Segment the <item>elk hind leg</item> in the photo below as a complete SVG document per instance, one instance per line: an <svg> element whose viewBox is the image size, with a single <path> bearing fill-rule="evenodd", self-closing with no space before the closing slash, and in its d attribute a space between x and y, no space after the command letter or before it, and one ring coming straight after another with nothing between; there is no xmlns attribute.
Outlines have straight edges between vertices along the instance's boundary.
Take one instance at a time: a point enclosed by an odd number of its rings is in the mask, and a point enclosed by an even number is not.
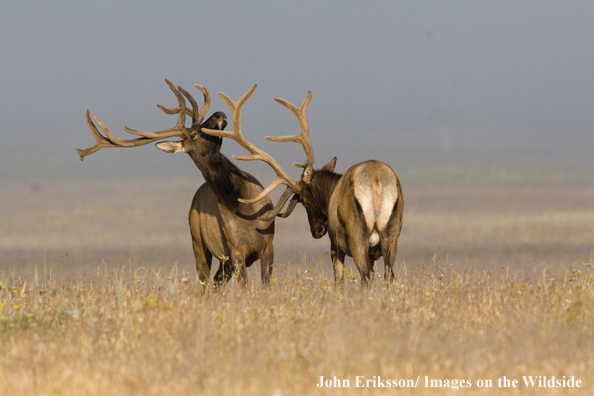
<svg viewBox="0 0 594 396"><path fill-rule="evenodd" d="M367 240L363 238L353 238L349 237L349 247L352 254L353 259L361 275L361 280L362 284L368 284L371 276L373 276L373 262L369 254L369 249Z"/></svg>
<svg viewBox="0 0 594 396"><path fill-rule="evenodd" d="M369 249L370 271L370 275L373 280L375 275L374 266L375 261L379 260L379 259L382 254L381 244L379 242L378 244L374 246L370 246Z"/></svg>
<svg viewBox="0 0 594 396"><path fill-rule="evenodd" d="M385 273L386 282L392 282L394 279L394 275L393 268L396 256L397 250L397 240L390 243L386 243L382 245L383 257L384 257Z"/></svg>
<svg viewBox="0 0 594 396"><path fill-rule="evenodd" d="M335 280L335 286L342 286L344 279L344 266L345 252L338 249L333 242L331 245L331 257L333 265Z"/></svg>

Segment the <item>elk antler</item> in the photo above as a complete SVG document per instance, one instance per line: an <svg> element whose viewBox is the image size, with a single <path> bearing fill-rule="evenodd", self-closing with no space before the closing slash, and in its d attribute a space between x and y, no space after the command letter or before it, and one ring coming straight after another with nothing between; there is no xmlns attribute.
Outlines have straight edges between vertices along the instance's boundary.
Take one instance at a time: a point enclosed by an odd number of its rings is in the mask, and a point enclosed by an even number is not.
<svg viewBox="0 0 594 396"><path fill-rule="evenodd" d="M189 93L178 86L179 90L186 96L192 105L191 109L186 106L186 111L187 115L192 116L193 120L193 125L197 124L201 124L204 117L210 108L211 100L210 94L207 88L204 87L197 84L194 86L199 89L203 93L204 99L204 103L202 107L198 113L197 109L198 107L195 100ZM180 105L173 108L168 108L162 105L158 104L157 106L164 112L167 114L178 114L180 111Z"/></svg>
<svg viewBox="0 0 594 396"><path fill-rule="evenodd" d="M276 179L256 197L251 199L239 199L240 202L251 204L261 200L281 184L285 184L287 188L274 209L259 219L266 220L271 220L280 212L292 193L296 191L298 183L287 174L274 158L245 139L241 132L241 107L253 93L258 85L255 85L235 103L224 93L218 94L228 104L232 111L234 127L233 131L223 131L207 129L202 129L203 132L220 137L226 137L234 140L252 154L245 156L232 156L238 160L261 160L270 165L277 175ZM275 100L291 110L297 117L301 125L302 130L300 135L294 135L275 137L266 137L267 140L279 142L295 142L301 144L308 158L304 164L295 163L296 166L305 168L302 180L308 184L311 179L314 156L312 147L309 140L309 129L305 113L311 98L310 90L302 105L299 109L283 99L275 98ZM285 213L280 217L287 217L297 204L298 199L294 197Z"/></svg>
<svg viewBox="0 0 594 396"><path fill-rule="evenodd" d="M309 138L309 128L306 116L306 110L311 100L312 94L309 90L307 95L299 109L295 106L284 99L274 98L275 101L286 107L293 112L298 119L302 130L300 135L293 135L274 137L265 137L266 140L277 142L292 142L299 143L305 151L307 157L305 164L294 163L295 166L303 168L310 167L313 165L314 159L314 153Z"/></svg>
<svg viewBox="0 0 594 396"><path fill-rule="evenodd" d="M293 190L297 187L297 182L290 177L282 168L274 158L248 141L243 135L241 131L241 111L242 107L251 96L257 87L255 83L236 103L223 93L218 94L229 106L232 112L233 120L233 131L224 131L208 129L201 130L210 135L232 139L248 151L251 154L247 156L233 156L234 159L247 161L248 160L262 160L271 166L277 175L277 178L256 197L249 199L239 199L240 202L249 204L257 202L265 197L280 184L284 184Z"/></svg>
<svg viewBox="0 0 594 396"><path fill-rule="evenodd" d="M136 135L141 136L141 138L129 140L123 140L116 138L102 122L94 115L91 120L90 110L87 110L87 120L88 126L96 141L94 145L85 149L75 148L80 156L81 161L87 156L105 147L135 147L145 145L152 142L166 138L173 137L184 137L188 134L185 126L186 114L192 116L193 122L193 126L197 123L199 124L210 106L210 96L205 88L201 89L205 96L205 104L202 109L198 112L196 103L189 93L180 87L175 85L166 79L165 81L173 92L178 100L178 106L170 109L158 104L158 107L167 114L180 114L176 126L172 128L156 132L150 132L131 129L122 124L122 128L127 132ZM187 109L184 96L188 98L192 105L192 109ZM98 124L105 134L105 136L100 133L93 122L93 120Z"/></svg>

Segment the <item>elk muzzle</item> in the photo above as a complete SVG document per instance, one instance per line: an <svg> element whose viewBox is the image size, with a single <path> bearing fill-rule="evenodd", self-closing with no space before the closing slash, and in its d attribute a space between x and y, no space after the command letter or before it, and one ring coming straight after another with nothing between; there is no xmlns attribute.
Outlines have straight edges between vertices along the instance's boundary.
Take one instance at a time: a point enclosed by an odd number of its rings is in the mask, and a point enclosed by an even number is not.
<svg viewBox="0 0 594 396"><path fill-rule="evenodd" d="M320 239L321 238L326 234L327 230L327 220L319 219L309 215L309 211L308 214L308 218L310 226L311 235L316 239Z"/></svg>

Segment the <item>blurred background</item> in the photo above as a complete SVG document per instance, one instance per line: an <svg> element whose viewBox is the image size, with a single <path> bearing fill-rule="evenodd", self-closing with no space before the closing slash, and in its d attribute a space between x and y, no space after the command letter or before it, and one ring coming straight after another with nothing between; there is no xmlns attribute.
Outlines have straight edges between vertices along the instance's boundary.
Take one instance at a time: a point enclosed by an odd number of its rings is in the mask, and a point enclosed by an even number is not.
<svg viewBox="0 0 594 396"><path fill-rule="evenodd" d="M266 142L264 136L299 133L297 118L272 99L278 96L299 106L310 89L314 95L307 112L317 168L338 155L337 172L342 172L355 163L371 158L387 162L399 174L407 201L399 262L410 260L428 264L435 254L481 267L488 257L514 265L548 259L567 264L588 260L594 242L592 186L594 178L594 2L584 1L545 2L537 1L309 1L291 2L257 1L150 1L0 0L0 249L5 265L21 263L66 262L65 251L86 251L79 261L126 254L151 261L160 248L165 261L178 260L193 266L186 217L192 194L204 180L187 155L167 155L151 145L132 149L103 149L80 162L74 147L86 148L95 142L86 125L85 113L88 108L120 138L131 138L120 125L152 131L173 127L177 117L164 115L155 105L175 106L177 101L164 82L166 77L202 99L194 84L206 86L214 97L211 111L231 112L216 93L225 92L235 101L256 82L259 87L242 111L244 135L273 156L297 179L301 171L291 165L305 157L299 145ZM327 261L328 239L312 240L301 208L277 232L279 260L296 259L309 254ZM262 163L239 163L266 184L274 179L274 173ZM232 141L224 141L223 152L229 156L246 153ZM559 219L544 216L552 211L562 211ZM495 244L483 250L485 240Z"/></svg>
<svg viewBox="0 0 594 396"><path fill-rule="evenodd" d="M288 167L304 155L298 146L265 142L263 136L298 132L298 123L290 112L272 100L277 96L299 105L309 89L314 95L307 113L318 167L338 155L338 170L343 171L356 162L375 157L399 169L407 168L504 164L515 161L569 166L586 162L592 166L594 130L594 3L587 1L542 2L538 1L454 1L432 2L406 1L303 1L297 2L253 1L120 1L82 2L73 0L39 1L1 1L0 10L0 179L39 180L100 177L109 178L172 176L194 177L198 173L187 156L168 156L151 146L133 149L104 149L80 163L75 147L85 148L95 143L86 126L85 111L90 108L118 137L129 138L120 126L124 124L137 129L158 130L174 126L175 117L162 114L155 104L173 105L177 102L164 82L165 77L202 98L194 83L208 87L214 97L211 110L230 111L216 93L224 92L236 100L256 82L259 88L245 107L243 128L247 137L286 162ZM224 151L230 155L244 153L234 142L225 142ZM267 171L266 167L249 164L246 168Z"/></svg>

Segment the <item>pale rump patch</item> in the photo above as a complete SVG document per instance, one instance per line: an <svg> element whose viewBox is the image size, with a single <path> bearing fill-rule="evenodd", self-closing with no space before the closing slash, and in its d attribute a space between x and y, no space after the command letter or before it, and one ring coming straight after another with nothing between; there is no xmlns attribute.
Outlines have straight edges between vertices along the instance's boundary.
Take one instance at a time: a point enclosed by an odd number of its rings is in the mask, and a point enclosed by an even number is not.
<svg viewBox="0 0 594 396"><path fill-rule="evenodd" d="M386 226L392 213L392 210L398 198L398 193L396 179L391 180L391 177L383 177L382 180L375 175L371 178L364 177L364 172L357 172L360 174L355 175L354 190L355 197L361 206L368 230L372 230L369 240L370 247L378 244L380 240L378 232L381 233Z"/></svg>
<svg viewBox="0 0 594 396"><path fill-rule="evenodd" d="M381 199L382 185L380 181L376 178L374 178L373 186L373 188L374 209L376 213L381 210Z"/></svg>

